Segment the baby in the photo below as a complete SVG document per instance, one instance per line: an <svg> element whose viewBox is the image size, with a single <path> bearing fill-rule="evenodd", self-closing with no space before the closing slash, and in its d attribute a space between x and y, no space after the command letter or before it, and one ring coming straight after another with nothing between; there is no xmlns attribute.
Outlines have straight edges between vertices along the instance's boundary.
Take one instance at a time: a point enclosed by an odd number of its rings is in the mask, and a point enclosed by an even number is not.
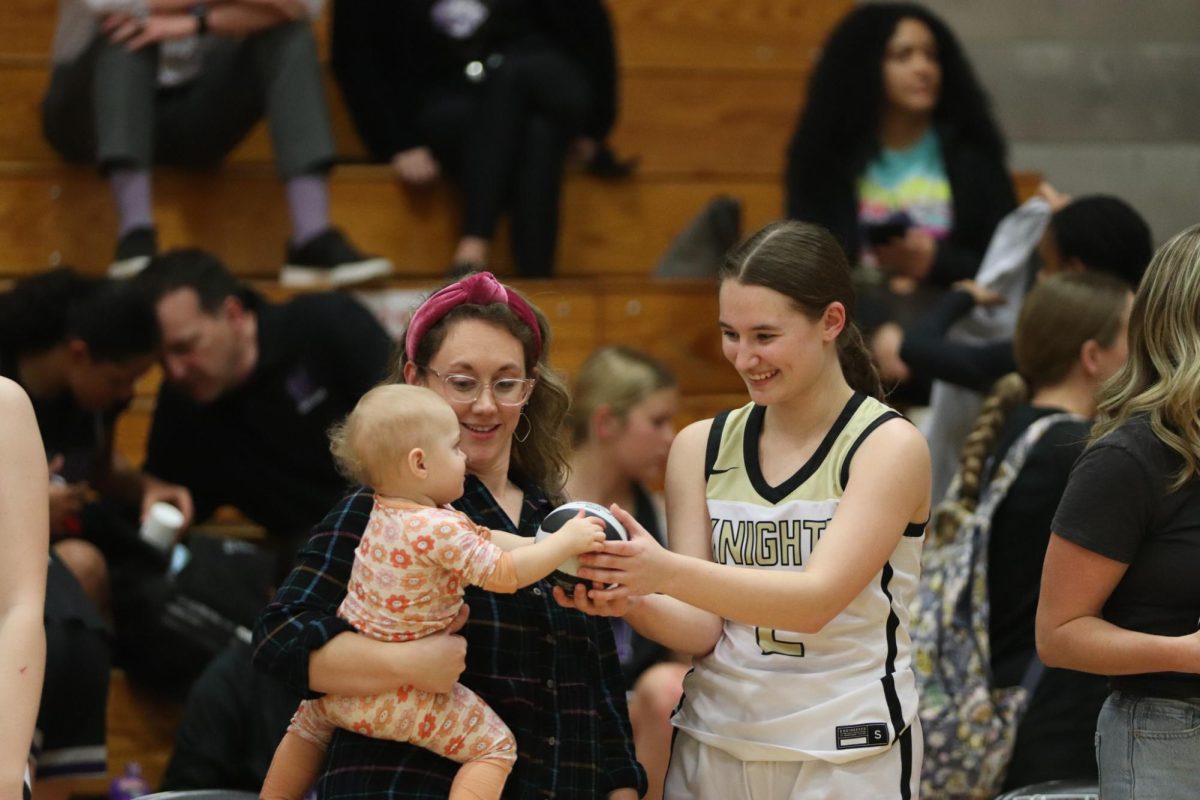
<svg viewBox="0 0 1200 800"><path fill-rule="evenodd" d="M480 527L459 512L442 507L463 494L466 460L460 447L459 421L450 406L434 391L406 384L377 387L363 396L344 423L331 432L333 454L347 475L375 489L375 503L353 562L347 594L337 613L363 634L389 642L409 641L444 630L457 616L467 582L491 591L511 593L544 577L569 557L600 548L605 538L600 520L580 516L542 542ZM449 694L434 694L405 687L387 695L359 696L330 695L302 702L275 754L263 787L262 798L299 800L314 781L335 728L340 727L373 737L412 743L462 764L451 787L451 799L498 798L517 755L514 736L495 712L471 691L457 683Z"/></svg>

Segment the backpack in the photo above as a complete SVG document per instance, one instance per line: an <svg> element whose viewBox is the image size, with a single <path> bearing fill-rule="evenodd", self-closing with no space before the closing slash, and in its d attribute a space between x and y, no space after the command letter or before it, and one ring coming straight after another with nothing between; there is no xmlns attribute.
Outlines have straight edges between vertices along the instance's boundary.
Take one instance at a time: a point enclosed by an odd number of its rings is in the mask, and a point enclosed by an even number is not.
<svg viewBox="0 0 1200 800"><path fill-rule="evenodd" d="M274 556L253 543L226 537L192 533L186 541L187 560L167 567L159 561L147 559L127 561L114 575L113 607L115 620L118 660L128 674L142 685L182 698L212 658L221 653L234 641L250 641L250 631L261 609L269 602L275 561Z"/></svg>
<svg viewBox="0 0 1200 800"><path fill-rule="evenodd" d="M913 667L920 697L919 716L926 742L922 774L922 795L947 800L985 800L994 796L1002 785L1015 742L1017 727L1045 667L1035 654L1019 686L996 688L991 674L987 577L987 558L992 518L1035 445L1049 428L1060 422L1082 419L1074 414L1058 413L1037 419L1011 446L982 493L976 510L958 522L951 537L938 539L938 516L955 513L961 493L960 476L956 476L945 501L938 506L929 529L931 538L923 552L921 580L912 610Z"/></svg>

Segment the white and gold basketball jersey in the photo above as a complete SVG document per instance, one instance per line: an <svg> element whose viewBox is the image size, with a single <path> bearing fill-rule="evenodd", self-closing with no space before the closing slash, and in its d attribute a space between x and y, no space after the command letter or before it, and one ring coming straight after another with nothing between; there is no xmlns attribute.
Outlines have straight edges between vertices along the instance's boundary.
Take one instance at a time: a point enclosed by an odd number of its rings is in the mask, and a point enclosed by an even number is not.
<svg viewBox="0 0 1200 800"><path fill-rule="evenodd" d="M684 697L673 723L700 741L722 749L744 761L823 760L840 764L884 752L899 741L903 751L912 749L908 729L917 712L917 695L910 663L907 610L917 587L924 524L908 525L889 561L849 606L817 633L804 634L725 621L723 634L711 654L697 659L684 684ZM855 393L808 463L782 484L770 487L761 474L759 451L765 408L751 404L721 415L713 421L706 458L707 502L712 525L712 555L715 562L771 570L802 571L836 510L848 478L850 462L862 441L880 424L900 415L876 399Z"/></svg>

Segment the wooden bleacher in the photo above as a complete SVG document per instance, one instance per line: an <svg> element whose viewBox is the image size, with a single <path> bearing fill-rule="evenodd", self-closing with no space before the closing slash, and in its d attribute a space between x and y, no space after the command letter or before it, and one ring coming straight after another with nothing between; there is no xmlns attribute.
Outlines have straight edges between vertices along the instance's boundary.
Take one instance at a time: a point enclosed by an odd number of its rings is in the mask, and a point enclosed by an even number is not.
<svg viewBox="0 0 1200 800"><path fill-rule="evenodd" d="M638 175L630 181L608 182L580 175L569 176L564 200L560 275L575 277L646 274L671 239L713 194L727 193L744 201L746 226L756 227L778 216L783 203L779 180L785 142L796 114L813 53L834 21L850 6L849 0L616 0L611 3L621 57L621 118L612 140L619 153L641 157ZM0 6L0 156L0 218L13 221L0 228L0 276L22 274L55 263L71 263L86 269L101 270L111 256L113 219L105 187L93 170L64 167L40 135L40 99L45 88L55 0L6 0ZM268 279L277 271L287 230L281 193L270 166L270 145L261 124L216 176L163 172L156 182L156 205L162 245L203 244L213 249L240 274ZM454 193L442 186L429 193L408 192L396 186L383 166L340 169L333 179L333 215L365 249L390 256L404 277L436 277L447 264L455 237ZM340 153L352 158L363 153L330 81L329 92ZM504 246L497 248L496 270L511 270Z"/></svg>

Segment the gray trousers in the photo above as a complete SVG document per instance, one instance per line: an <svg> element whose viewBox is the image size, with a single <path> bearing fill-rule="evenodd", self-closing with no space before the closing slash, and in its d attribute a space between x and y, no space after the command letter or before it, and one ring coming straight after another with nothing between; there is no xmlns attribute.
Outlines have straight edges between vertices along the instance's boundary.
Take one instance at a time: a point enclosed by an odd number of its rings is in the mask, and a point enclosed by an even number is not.
<svg viewBox="0 0 1200 800"><path fill-rule="evenodd" d="M327 170L334 160L335 148L314 37L308 22L286 23L240 39L217 37L209 45L200 76L180 87L158 88L158 50L152 47L132 53L99 35L75 61L55 66L43 105L43 127L47 140L67 161L110 167L148 167L154 163L201 168L217 166L265 114L267 118L278 172L285 179Z"/></svg>
<svg viewBox="0 0 1200 800"><path fill-rule="evenodd" d="M1200 772L1196 768L1200 753L1200 698L1190 700L1149 697L1116 691L1109 695L1102 708L1097 722L1096 747L1101 795L1106 800L1157 800L1163 798L1200 798Z"/></svg>

